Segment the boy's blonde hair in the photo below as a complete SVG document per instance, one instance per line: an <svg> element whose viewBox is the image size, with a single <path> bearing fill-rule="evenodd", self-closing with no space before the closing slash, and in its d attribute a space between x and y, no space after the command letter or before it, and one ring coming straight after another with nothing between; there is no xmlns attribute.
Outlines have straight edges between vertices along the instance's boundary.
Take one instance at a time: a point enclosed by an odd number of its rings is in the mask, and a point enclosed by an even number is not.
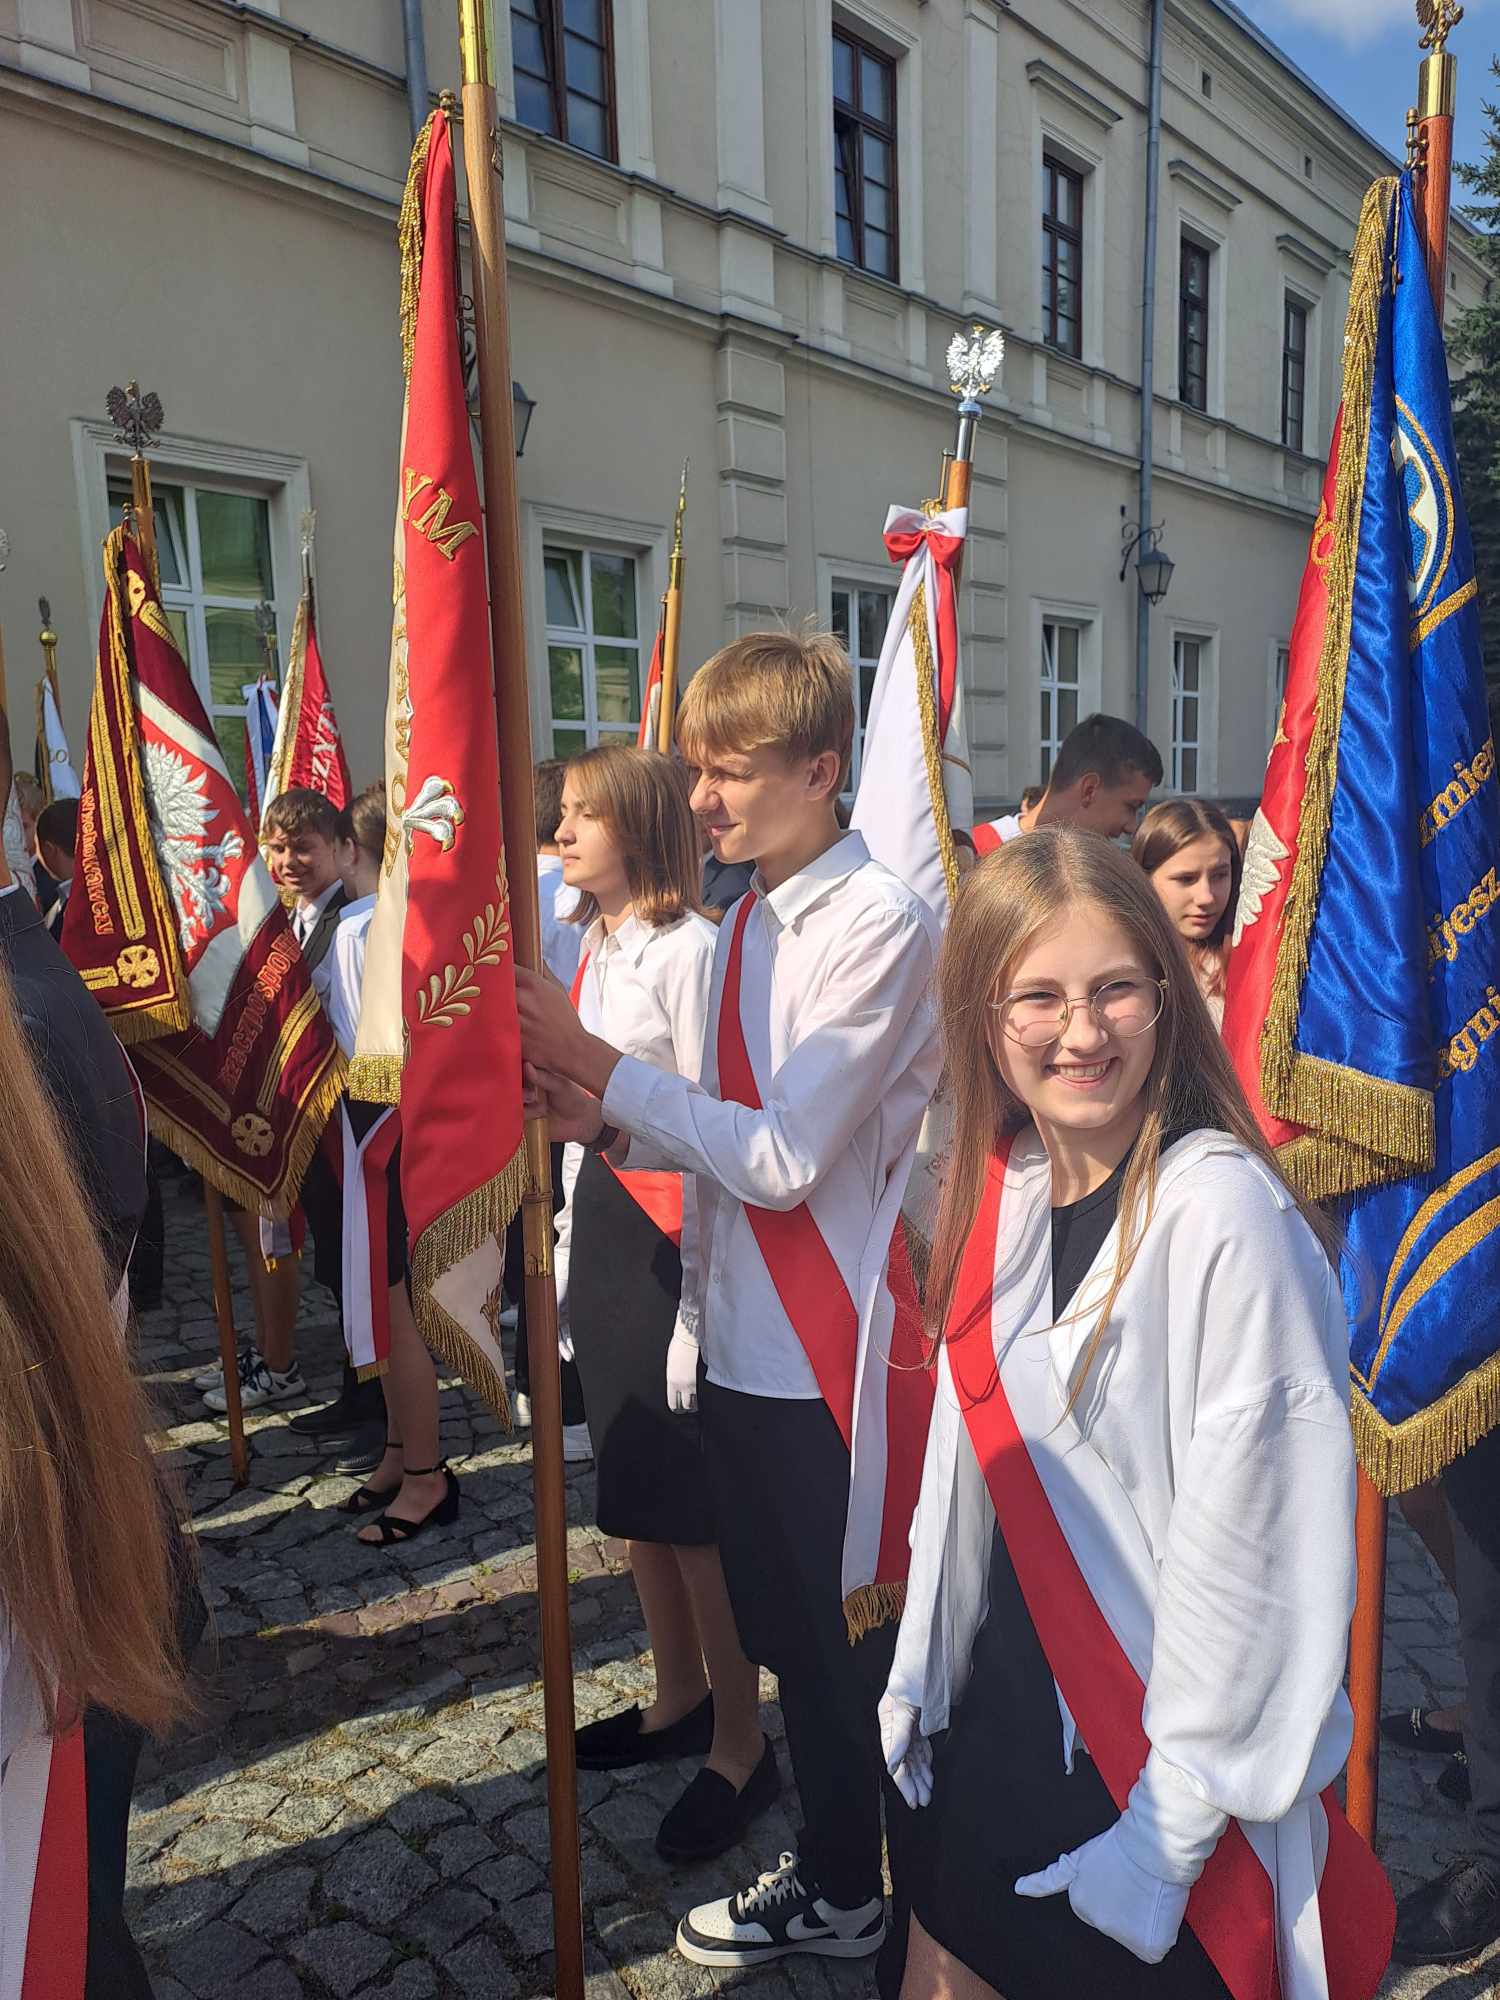
<svg viewBox="0 0 1500 2000"><path fill-rule="evenodd" d="M703 762L714 753L745 754L773 746L791 761L811 760L830 751L840 759L839 792L848 782L854 727L853 679L848 657L839 642L828 632L767 631L749 634L725 646L698 669L686 686L677 718L676 739L689 763Z"/></svg>

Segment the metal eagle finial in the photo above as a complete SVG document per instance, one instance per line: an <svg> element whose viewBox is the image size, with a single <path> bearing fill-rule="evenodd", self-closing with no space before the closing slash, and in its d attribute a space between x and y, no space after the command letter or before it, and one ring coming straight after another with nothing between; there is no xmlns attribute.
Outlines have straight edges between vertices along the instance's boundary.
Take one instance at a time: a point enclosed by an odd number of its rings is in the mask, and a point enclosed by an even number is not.
<svg viewBox="0 0 1500 2000"><path fill-rule="evenodd" d="M133 379L123 389L117 386L109 391L106 401L107 411L116 428L116 441L130 447L133 455L139 456L155 444L164 421L164 410L160 397L153 392L142 393Z"/></svg>
<svg viewBox="0 0 1500 2000"><path fill-rule="evenodd" d="M1419 46L1424 49L1442 52L1448 36L1464 17L1464 6L1457 0L1416 0L1416 15L1423 32Z"/></svg>
<svg viewBox="0 0 1500 2000"><path fill-rule="evenodd" d="M682 468L679 495L676 507L674 523L673 556L681 558L683 544L683 531L686 501L686 482L690 460L684 459Z"/></svg>
<svg viewBox="0 0 1500 2000"><path fill-rule="evenodd" d="M989 391L1003 364L1005 345L1003 333L997 329L988 329L976 321L969 336L956 332L948 346L946 360L951 392L966 402L977 402L978 398Z"/></svg>

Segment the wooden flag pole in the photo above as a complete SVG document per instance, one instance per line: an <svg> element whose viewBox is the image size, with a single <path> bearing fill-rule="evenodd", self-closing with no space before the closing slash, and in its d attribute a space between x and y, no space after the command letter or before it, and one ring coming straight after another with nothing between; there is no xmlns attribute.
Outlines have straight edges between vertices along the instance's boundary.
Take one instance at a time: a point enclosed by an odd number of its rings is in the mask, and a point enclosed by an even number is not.
<svg viewBox="0 0 1500 2000"><path fill-rule="evenodd" d="M677 694L684 569L683 536L688 463L684 460L674 525L674 540L669 560L667 588L663 601L663 639L657 747L662 754L670 754L673 743Z"/></svg>
<svg viewBox="0 0 1500 2000"><path fill-rule="evenodd" d="M499 199L500 143L488 37L489 0L459 0L463 122L480 399L484 508L497 705L503 832L508 868L513 946L519 966L542 969L530 720L515 465L504 228ZM541 1632L555 1959L552 1991L562 2000L582 2000L585 1988L567 1555L557 1303L553 1269L552 1184L547 1122L536 1117L525 1124L530 1183L522 1206L531 1394L536 1563Z"/></svg>
<svg viewBox="0 0 1500 2000"><path fill-rule="evenodd" d="M1388 1503L1363 1471L1359 1473L1356 1517L1357 1599L1350 1643L1349 1690L1354 1716L1354 1732L1347 1772L1347 1818L1358 1833L1373 1843L1377 1827ZM1431 291L1441 325L1445 298L1451 176L1453 118L1456 101L1456 60L1445 48L1446 37L1463 14L1455 0L1418 0L1418 15L1424 30L1421 46L1430 51L1420 66L1417 110L1408 116L1409 163L1414 173L1414 193Z"/></svg>

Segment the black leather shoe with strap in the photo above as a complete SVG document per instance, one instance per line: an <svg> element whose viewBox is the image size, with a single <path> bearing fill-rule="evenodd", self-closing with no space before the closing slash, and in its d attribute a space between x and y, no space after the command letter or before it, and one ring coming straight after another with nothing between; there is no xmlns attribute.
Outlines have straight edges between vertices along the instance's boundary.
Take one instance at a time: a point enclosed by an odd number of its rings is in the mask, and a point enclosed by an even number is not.
<svg viewBox="0 0 1500 2000"><path fill-rule="evenodd" d="M1500 1938L1500 1864L1478 1856L1463 1857L1439 1877L1400 1899L1392 1958L1406 1965L1455 1964L1470 1960Z"/></svg>
<svg viewBox="0 0 1500 2000"><path fill-rule="evenodd" d="M1464 1740L1461 1732L1435 1727L1430 1718L1436 1711L1415 1706L1408 1710L1395 1711L1380 1717L1380 1732L1385 1739L1401 1749L1414 1752L1451 1755L1463 1749Z"/></svg>

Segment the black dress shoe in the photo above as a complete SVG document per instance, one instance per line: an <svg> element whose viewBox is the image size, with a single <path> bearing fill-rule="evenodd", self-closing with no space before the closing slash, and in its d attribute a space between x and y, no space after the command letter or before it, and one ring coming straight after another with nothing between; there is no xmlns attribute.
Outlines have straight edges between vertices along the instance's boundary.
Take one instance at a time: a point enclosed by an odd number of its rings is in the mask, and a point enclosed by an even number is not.
<svg viewBox="0 0 1500 2000"><path fill-rule="evenodd" d="M352 1370L346 1366L340 1395L331 1402L290 1419L287 1427L299 1436L322 1438L351 1434L373 1420L383 1421L385 1405L380 1382L374 1379L361 1384Z"/></svg>
<svg viewBox="0 0 1500 2000"><path fill-rule="evenodd" d="M1449 1762L1436 1781L1436 1791L1449 1802L1465 1808L1471 1801L1471 1781L1466 1754L1461 1750L1450 1758Z"/></svg>
<svg viewBox="0 0 1500 2000"><path fill-rule="evenodd" d="M1471 1959L1500 1938L1500 1864L1476 1856L1462 1859L1442 1875L1403 1897L1398 1906L1393 1958L1401 1964L1451 1964Z"/></svg>
<svg viewBox="0 0 1500 2000"><path fill-rule="evenodd" d="M772 1744L766 1740L761 1761L739 1792L727 1779L705 1767L699 1771L661 1823L656 1840L657 1851L668 1861L687 1863L714 1858L736 1845L754 1819L774 1803L780 1792L780 1777Z"/></svg>
<svg viewBox="0 0 1500 2000"><path fill-rule="evenodd" d="M351 1435L336 1462L336 1469L341 1473L364 1473L374 1470L384 1457L386 1448L386 1424L373 1422L362 1425Z"/></svg>
<svg viewBox="0 0 1500 2000"><path fill-rule="evenodd" d="M580 1727L576 1733L576 1755L579 1768L601 1770L620 1769L654 1762L706 1755L713 1738L713 1703L711 1693L694 1709L666 1729L642 1732L642 1711L636 1706Z"/></svg>
<svg viewBox="0 0 1500 2000"><path fill-rule="evenodd" d="M1462 1731L1437 1728L1430 1721L1433 1711L1416 1706L1410 1709L1388 1713L1380 1718L1380 1733L1388 1741L1406 1751L1450 1755L1463 1749Z"/></svg>

